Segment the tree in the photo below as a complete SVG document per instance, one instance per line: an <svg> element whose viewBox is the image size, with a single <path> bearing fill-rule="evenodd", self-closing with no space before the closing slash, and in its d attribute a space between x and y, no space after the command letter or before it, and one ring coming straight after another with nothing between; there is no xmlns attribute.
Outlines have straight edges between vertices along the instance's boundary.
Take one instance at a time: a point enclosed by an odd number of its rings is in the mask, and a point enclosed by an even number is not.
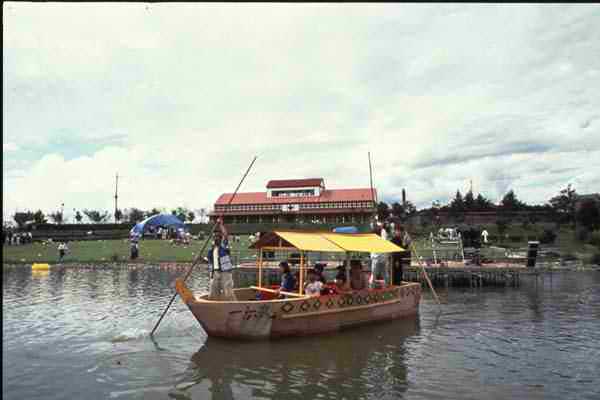
<svg viewBox="0 0 600 400"><path fill-rule="evenodd" d="M476 205L475 200L473 194L471 190L470 190L465 194L464 199L464 206L467 211L472 211L476 209Z"/></svg>
<svg viewBox="0 0 600 400"><path fill-rule="evenodd" d="M63 213L60 211L55 211L57 212L50 213L49 216L52 221L56 224L61 224L64 222L63 217Z"/></svg>
<svg viewBox="0 0 600 400"><path fill-rule="evenodd" d="M116 209L114 215L115 220L117 223L123 218L123 214L121 210L120 209Z"/></svg>
<svg viewBox="0 0 600 400"><path fill-rule="evenodd" d="M393 203L391 207L391 214L394 216L402 219L415 213L416 213L416 208L413 203L409 201L405 201L405 203L403 204L396 202Z"/></svg>
<svg viewBox="0 0 600 400"><path fill-rule="evenodd" d="M187 220L189 212L191 211L186 208L182 207L178 207L170 212L175 216L183 222L185 222Z"/></svg>
<svg viewBox="0 0 600 400"><path fill-rule="evenodd" d="M33 214L33 220L34 220L36 224L42 224L47 223L47 220L44 214L40 209Z"/></svg>
<svg viewBox="0 0 600 400"><path fill-rule="evenodd" d="M465 205L463 197L459 190L457 190L455 197L451 202L450 205L450 209L455 212L461 212L465 210Z"/></svg>
<svg viewBox="0 0 600 400"><path fill-rule="evenodd" d="M522 210L526 208L526 204L520 201L517 197L513 190L511 188L504 196L500 204L502 209L508 211L517 211Z"/></svg>
<svg viewBox="0 0 600 400"><path fill-rule="evenodd" d="M379 202L377 205L377 214L379 221L383 221L387 219L388 218L390 214L390 210L388 204L384 202Z"/></svg>
<svg viewBox="0 0 600 400"><path fill-rule="evenodd" d="M153 209L144 214L147 216L145 217L149 217L154 215L161 214L161 210L155 207Z"/></svg>
<svg viewBox="0 0 600 400"><path fill-rule="evenodd" d="M83 212L89 219L91 221L95 223L101 223L107 220L109 216L109 212L107 211L102 212L95 210L90 210L84 209Z"/></svg>
<svg viewBox="0 0 600 400"><path fill-rule="evenodd" d="M128 215L128 219L130 223L136 223L141 221L148 215L145 212L137 208L134 207L129 209Z"/></svg>
<svg viewBox="0 0 600 400"><path fill-rule="evenodd" d="M16 212L13 216L14 221L16 222L19 228L22 228L27 222L35 220L34 219L34 215L32 212L28 211L26 212Z"/></svg>
<svg viewBox="0 0 600 400"><path fill-rule="evenodd" d="M576 214L576 219L579 224L583 226L590 231L600 228L600 211L599 206L597 202L591 199L582 202Z"/></svg>
<svg viewBox="0 0 600 400"><path fill-rule="evenodd" d="M404 210L407 216L410 216L416 213L417 211L416 206L411 202L407 200L405 203L404 208Z"/></svg>
<svg viewBox="0 0 600 400"><path fill-rule="evenodd" d="M396 217L402 217L404 213L404 207L398 202L394 202L391 206L391 214L392 214Z"/></svg>
<svg viewBox="0 0 600 400"><path fill-rule="evenodd" d="M557 223L566 222L575 223L575 208L577 197L576 190L569 184L566 188L561 190L557 196L552 197L549 201L551 208L557 213L558 217Z"/></svg>
<svg viewBox="0 0 600 400"><path fill-rule="evenodd" d="M80 211L76 211L75 218L77 222L77 223L81 223L81 222L83 218L82 213L81 215Z"/></svg>
<svg viewBox="0 0 600 400"><path fill-rule="evenodd" d="M475 209L481 211L490 210L494 208L493 203L482 195L480 192L475 200Z"/></svg>
<svg viewBox="0 0 600 400"><path fill-rule="evenodd" d="M187 218L189 222L193 222L195 218L195 213L192 211L188 211Z"/></svg>

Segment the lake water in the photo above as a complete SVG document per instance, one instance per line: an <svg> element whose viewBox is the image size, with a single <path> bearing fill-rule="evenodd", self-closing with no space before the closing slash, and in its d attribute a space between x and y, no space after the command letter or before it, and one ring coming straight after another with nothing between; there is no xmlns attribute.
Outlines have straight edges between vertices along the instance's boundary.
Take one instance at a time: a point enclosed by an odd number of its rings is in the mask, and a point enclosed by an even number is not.
<svg viewBox="0 0 600 400"><path fill-rule="evenodd" d="M183 272L149 267L135 270L112 268L90 270L66 269L34 274L27 268L5 268L3 274L3 399L10 399L343 399L600 399L600 272L580 272L558 273L535 284L535 278L523 278L520 288L472 289L451 288L440 295L448 303L438 307L425 289L418 317L362 327L332 335L262 342L235 342L208 338L178 298L152 341L148 334L173 292L173 280ZM200 291L207 289L206 273L199 270L192 275L190 286Z"/></svg>

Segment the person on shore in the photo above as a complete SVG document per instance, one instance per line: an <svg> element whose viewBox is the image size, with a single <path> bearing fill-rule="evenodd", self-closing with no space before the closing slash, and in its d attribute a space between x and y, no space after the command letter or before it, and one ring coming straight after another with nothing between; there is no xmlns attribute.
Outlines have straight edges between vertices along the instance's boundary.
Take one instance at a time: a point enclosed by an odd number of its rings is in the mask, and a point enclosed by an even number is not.
<svg viewBox="0 0 600 400"><path fill-rule="evenodd" d="M483 238L483 242L485 246L488 242L488 238L489 234L486 229L483 229L482 233L481 231L481 235Z"/></svg>
<svg viewBox="0 0 600 400"><path fill-rule="evenodd" d="M137 242L138 241L131 241L130 254L131 252L130 256L131 260L134 260L138 258L139 254L139 246Z"/></svg>
<svg viewBox="0 0 600 400"><path fill-rule="evenodd" d="M230 251L227 231L224 225L221 216L217 221L219 231L215 233L212 247L208 252L208 263L211 276L209 298L211 300L221 300L228 301L235 300L235 296L233 291L232 264L230 256Z"/></svg>
<svg viewBox="0 0 600 400"><path fill-rule="evenodd" d="M67 244L64 242L60 242L58 246L59 258L59 262L62 262L68 250Z"/></svg>
<svg viewBox="0 0 600 400"><path fill-rule="evenodd" d="M318 275L315 270L308 270L308 282L305 287L305 293L310 296L320 296L323 288L323 283L318 280Z"/></svg>
<svg viewBox="0 0 600 400"><path fill-rule="evenodd" d="M282 261L279 265L280 270L281 274L281 278L280 291L284 291L291 292L295 290L296 284L296 279L291 272L290 267L288 262Z"/></svg>

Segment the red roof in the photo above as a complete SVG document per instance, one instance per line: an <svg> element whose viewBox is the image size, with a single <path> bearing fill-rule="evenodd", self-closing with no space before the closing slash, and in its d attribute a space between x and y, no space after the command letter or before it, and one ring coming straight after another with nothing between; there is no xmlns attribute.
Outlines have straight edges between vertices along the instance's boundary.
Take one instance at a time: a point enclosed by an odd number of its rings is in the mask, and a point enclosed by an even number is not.
<svg viewBox="0 0 600 400"><path fill-rule="evenodd" d="M231 204L283 204L313 203L328 202L353 201L366 201L373 200L371 193L371 189L368 188L364 189L361 188L357 189L347 189L323 190L320 196L277 197L267 197L267 192L256 192L238 193ZM233 193L225 193L220 196L214 205L227 205ZM372 189L376 198L376 189Z"/></svg>
<svg viewBox="0 0 600 400"><path fill-rule="evenodd" d="M270 180L267 184L268 189L282 188L305 187L321 186L323 183L323 178L310 178L308 179L303 179L281 180Z"/></svg>

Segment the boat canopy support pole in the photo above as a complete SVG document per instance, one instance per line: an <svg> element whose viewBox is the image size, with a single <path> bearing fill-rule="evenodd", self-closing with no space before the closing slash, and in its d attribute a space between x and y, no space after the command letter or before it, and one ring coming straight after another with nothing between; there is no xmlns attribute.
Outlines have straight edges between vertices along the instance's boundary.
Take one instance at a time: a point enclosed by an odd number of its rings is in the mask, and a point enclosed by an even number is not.
<svg viewBox="0 0 600 400"><path fill-rule="evenodd" d="M304 278L303 280L304 270L304 252L302 251L300 251L300 264L299 283L299 294L303 294Z"/></svg>
<svg viewBox="0 0 600 400"><path fill-rule="evenodd" d="M259 250L258 270L258 286L261 287L262 287L262 264L263 254L263 250L261 247Z"/></svg>
<svg viewBox="0 0 600 400"><path fill-rule="evenodd" d="M350 254L351 253L347 252L345 254L345 267L346 285L349 286L350 284ZM362 270L361 273L362 275Z"/></svg>

